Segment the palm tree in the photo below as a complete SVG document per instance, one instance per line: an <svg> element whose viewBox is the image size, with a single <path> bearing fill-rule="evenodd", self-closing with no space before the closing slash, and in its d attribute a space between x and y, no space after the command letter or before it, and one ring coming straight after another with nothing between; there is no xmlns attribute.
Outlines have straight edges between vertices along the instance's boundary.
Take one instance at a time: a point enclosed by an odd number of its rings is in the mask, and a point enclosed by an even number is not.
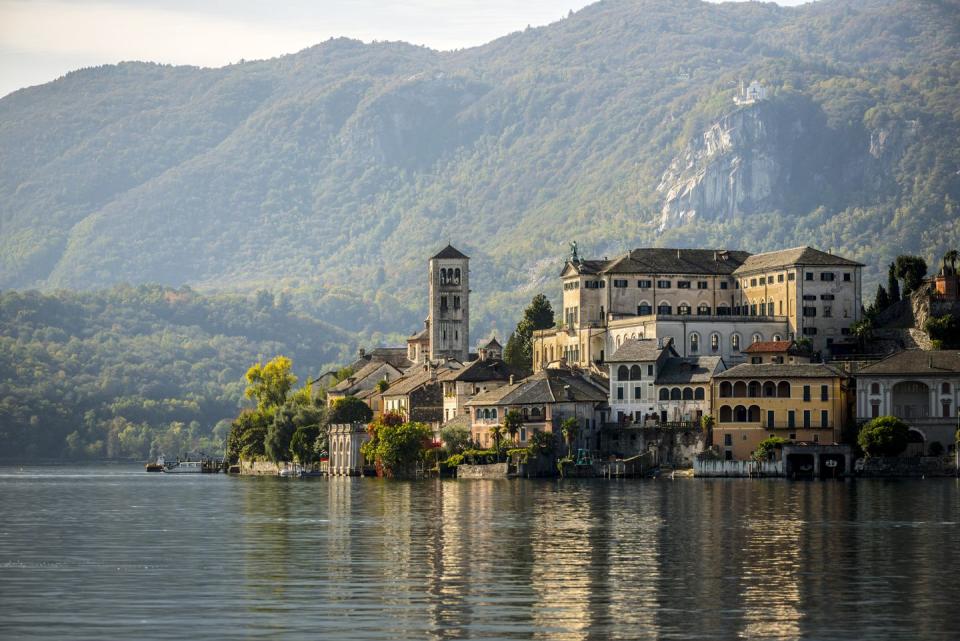
<svg viewBox="0 0 960 641"><path fill-rule="evenodd" d="M499 462L500 451L501 449L500 444L502 439L504 435L504 430L503 425L498 423L490 426L489 432L495 443L495 448L497 452L497 459Z"/></svg>
<svg viewBox="0 0 960 641"><path fill-rule="evenodd" d="M561 432L568 446L568 457L572 457L572 445L578 434L580 425L576 417L570 417L563 421L561 425Z"/></svg>
<svg viewBox="0 0 960 641"><path fill-rule="evenodd" d="M517 409L512 409L505 412L503 426L505 431L515 443L517 440L517 436L523 423L523 419L521 414Z"/></svg>

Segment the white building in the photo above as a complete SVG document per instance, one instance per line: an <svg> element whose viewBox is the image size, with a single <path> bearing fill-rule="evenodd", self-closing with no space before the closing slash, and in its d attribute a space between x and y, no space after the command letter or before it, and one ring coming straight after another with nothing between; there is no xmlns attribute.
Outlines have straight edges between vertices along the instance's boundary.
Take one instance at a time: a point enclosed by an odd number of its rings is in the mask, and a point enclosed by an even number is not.
<svg viewBox="0 0 960 641"><path fill-rule="evenodd" d="M900 418L910 426L910 444L907 455L933 454L938 450L949 451L953 450L958 421L957 407L960 402L960 350L928 351L909 350L896 353L861 369L857 374L857 422L864 422L876 417L890 415Z"/></svg>
<svg viewBox="0 0 960 641"><path fill-rule="evenodd" d="M328 444L329 452L328 474L332 476L350 476L363 474L367 465L360 450L361 445L370 439L365 425L360 423L352 424L332 424L329 429L329 440Z"/></svg>

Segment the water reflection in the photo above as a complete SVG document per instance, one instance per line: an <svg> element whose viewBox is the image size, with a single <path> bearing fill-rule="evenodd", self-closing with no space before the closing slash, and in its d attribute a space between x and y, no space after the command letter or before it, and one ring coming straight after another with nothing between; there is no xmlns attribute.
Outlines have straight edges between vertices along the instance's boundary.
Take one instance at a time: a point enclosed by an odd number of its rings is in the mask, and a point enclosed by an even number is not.
<svg viewBox="0 0 960 641"><path fill-rule="evenodd" d="M144 475L43 475L30 481L0 473L0 637L46 639L133 636L174 639L185 626L198 635L247 637L397 639L508 638L569 640L748 638L779 639L954 639L950 615L959 595L952 554L959 542L960 487L953 481L808 483L736 481L430 481L406 483L367 479L148 478Z"/></svg>

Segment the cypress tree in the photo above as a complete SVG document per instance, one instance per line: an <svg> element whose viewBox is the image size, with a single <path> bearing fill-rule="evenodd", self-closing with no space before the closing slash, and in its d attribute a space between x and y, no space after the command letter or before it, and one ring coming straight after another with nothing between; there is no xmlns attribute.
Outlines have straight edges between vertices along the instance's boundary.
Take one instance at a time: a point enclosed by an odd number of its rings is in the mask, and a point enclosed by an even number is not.
<svg viewBox="0 0 960 641"><path fill-rule="evenodd" d="M888 271L888 285L887 283L888 296L890 304L895 304L901 300L899 284L899 281L896 274L896 267L894 263L890 263Z"/></svg>
<svg viewBox="0 0 960 641"><path fill-rule="evenodd" d="M889 307L890 301L887 293L882 284L878 286L874 306L875 311L879 314Z"/></svg>

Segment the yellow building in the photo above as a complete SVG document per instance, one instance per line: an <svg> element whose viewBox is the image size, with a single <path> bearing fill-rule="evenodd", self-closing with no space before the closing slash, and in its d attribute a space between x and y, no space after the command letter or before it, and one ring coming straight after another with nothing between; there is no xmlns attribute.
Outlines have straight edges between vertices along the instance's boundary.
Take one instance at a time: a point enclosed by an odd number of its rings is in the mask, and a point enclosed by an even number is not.
<svg viewBox="0 0 960 641"><path fill-rule="evenodd" d="M714 427L713 442L728 460L748 460L761 441L772 435L796 442L827 444L840 443L844 429L852 418L850 383L848 378L840 372L824 364L742 364L715 375L712 386Z"/></svg>

